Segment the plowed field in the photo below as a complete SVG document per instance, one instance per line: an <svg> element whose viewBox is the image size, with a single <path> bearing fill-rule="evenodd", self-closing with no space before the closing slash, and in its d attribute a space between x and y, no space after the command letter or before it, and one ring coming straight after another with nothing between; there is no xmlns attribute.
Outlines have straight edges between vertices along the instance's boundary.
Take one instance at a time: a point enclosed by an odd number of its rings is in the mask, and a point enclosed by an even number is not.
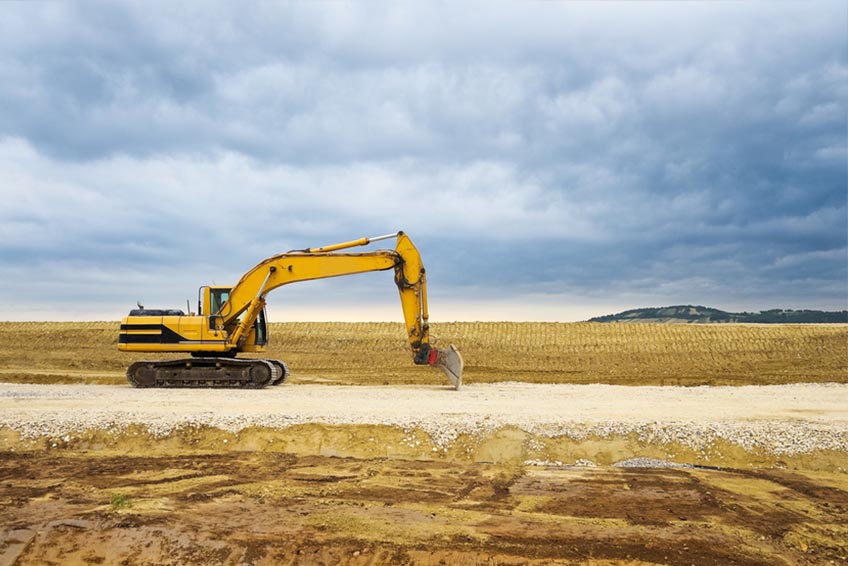
<svg viewBox="0 0 848 566"><path fill-rule="evenodd" d="M848 382L848 325L699 325L552 323L462 323L432 324L431 334L437 344L454 343L464 355L466 382L597 383L632 385L734 385L809 382ZM401 323L279 323L270 325L268 356L288 362L293 380L363 385L416 384L440 382L429 369L413 366ZM32 323L0 324L0 376L5 381L32 383L124 383L123 371L132 361L157 357L117 352L118 323L108 322L70 323Z"/></svg>

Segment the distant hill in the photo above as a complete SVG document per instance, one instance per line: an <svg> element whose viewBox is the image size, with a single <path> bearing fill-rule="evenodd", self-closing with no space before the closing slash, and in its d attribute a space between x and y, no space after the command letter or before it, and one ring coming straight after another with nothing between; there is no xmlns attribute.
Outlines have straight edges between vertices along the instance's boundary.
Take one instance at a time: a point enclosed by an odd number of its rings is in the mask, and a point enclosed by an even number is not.
<svg viewBox="0 0 848 566"><path fill-rule="evenodd" d="M668 323L848 323L848 311L838 311L832 312L813 310L772 309L755 313L749 312L733 313L703 306L681 305L665 307L634 309L615 314L592 318L588 322L645 322Z"/></svg>

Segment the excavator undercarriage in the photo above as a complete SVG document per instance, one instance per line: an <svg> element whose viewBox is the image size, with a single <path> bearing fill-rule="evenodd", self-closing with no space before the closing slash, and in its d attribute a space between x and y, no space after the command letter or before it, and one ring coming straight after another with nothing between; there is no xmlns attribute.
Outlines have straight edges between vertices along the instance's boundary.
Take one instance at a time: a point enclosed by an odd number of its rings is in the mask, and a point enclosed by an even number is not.
<svg viewBox="0 0 848 566"><path fill-rule="evenodd" d="M270 385L281 385L289 375L288 366L282 360L242 359L215 357L198 357L187 359L144 361L138 361L129 366L126 379L135 387L142 388L154 387L161 388L235 388L258 389Z"/></svg>

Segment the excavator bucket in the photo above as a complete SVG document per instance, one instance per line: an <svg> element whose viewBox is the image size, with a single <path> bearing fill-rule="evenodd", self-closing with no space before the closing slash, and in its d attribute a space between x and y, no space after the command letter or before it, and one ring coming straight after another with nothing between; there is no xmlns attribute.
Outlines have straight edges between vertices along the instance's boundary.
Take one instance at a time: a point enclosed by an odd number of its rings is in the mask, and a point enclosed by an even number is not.
<svg viewBox="0 0 848 566"><path fill-rule="evenodd" d="M448 349L436 349L437 354L436 359L432 365L441 369L446 375L456 390L460 389L464 364L461 354L452 343Z"/></svg>

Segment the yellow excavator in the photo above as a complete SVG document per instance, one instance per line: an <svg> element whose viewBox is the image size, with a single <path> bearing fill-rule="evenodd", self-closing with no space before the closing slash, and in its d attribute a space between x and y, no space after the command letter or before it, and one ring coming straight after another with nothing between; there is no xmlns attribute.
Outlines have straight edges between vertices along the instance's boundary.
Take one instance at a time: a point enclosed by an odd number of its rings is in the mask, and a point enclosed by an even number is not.
<svg viewBox="0 0 848 566"><path fill-rule="evenodd" d="M395 282L399 291L407 335L415 364L433 366L443 371L456 390L460 388L463 366L462 357L453 345L440 350L430 344L425 270L419 253L404 231L389 235L360 239L328 246L295 250L265 259L243 275L235 286L204 286L199 289L197 313L168 309L146 309L140 304L121 320L118 350L130 352L182 352L190 354L190 358L135 362L127 369L127 379L134 387L206 387L257 388L281 384L290 373L282 360L248 358L236 359L238 352L265 352L268 337L265 308L267 294L278 287L291 283L360 273L393 269ZM396 237L396 249L365 252L342 252L351 248Z"/></svg>

